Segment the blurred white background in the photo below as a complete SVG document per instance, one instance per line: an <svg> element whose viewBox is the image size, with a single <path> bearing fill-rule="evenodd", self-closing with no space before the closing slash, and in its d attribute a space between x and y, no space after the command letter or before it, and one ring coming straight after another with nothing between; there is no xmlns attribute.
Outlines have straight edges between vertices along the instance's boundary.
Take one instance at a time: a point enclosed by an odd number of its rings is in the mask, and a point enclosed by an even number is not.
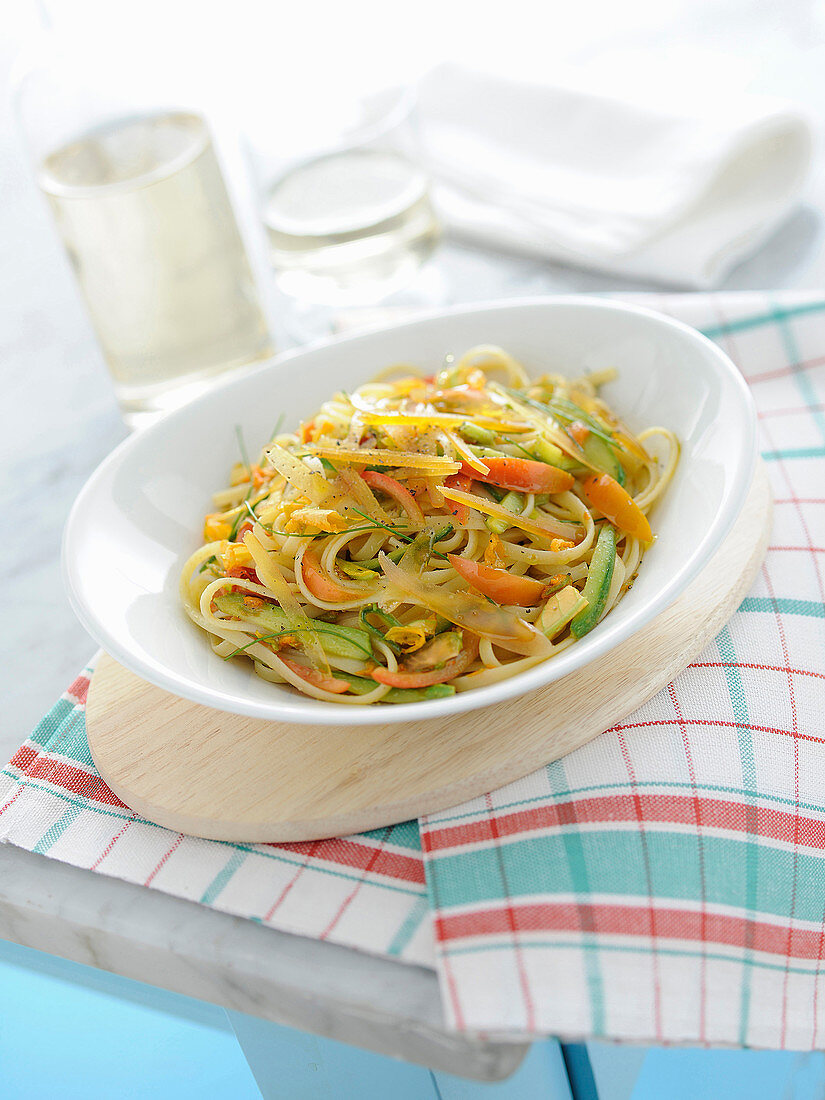
<svg viewBox="0 0 825 1100"><path fill-rule="evenodd" d="M577 4L555 0L513 0L491 6L465 0L419 0L406 4L375 0L307 0L291 5L252 0L227 3L150 0L127 4L117 0L19 0L5 7L0 35L0 351L4 398L0 403L2 480L0 504L10 538L4 539L6 579L0 631L9 642L9 654L0 662L11 718L0 739L0 752L17 744L93 649L66 605L57 566L60 531L72 499L95 464L125 434L78 290L13 125L8 89L13 64L45 20L83 34L99 51L123 51L143 61L148 85L162 69L171 69L219 116L230 155L234 131L287 113L297 120L308 103L332 101L338 95L412 80L440 60L450 59L502 73L586 84L652 99L705 104L727 91L755 90L792 99L808 108L820 139L825 119L825 0L592 0ZM436 303L570 289L622 289L620 281L523 257L487 252L447 241L420 278ZM727 288L825 287L825 174L820 143L805 202L761 251L729 274ZM269 286L266 291L280 344L289 340L287 303ZM244 183L242 161L231 157L226 169L243 203ZM253 231L257 224L249 204L240 213Z"/></svg>

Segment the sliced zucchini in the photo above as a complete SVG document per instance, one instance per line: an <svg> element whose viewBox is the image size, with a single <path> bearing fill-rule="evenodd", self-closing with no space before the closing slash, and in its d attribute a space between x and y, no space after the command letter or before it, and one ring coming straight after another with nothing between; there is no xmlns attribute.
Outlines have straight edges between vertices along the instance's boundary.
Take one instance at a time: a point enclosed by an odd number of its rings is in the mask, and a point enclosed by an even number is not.
<svg viewBox="0 0 825 1100"><path fill-rule="evenodd" d="M625 484L625 472L614 451L613 447L598 436L591 432L587 437L583 446L585 457L595 466L603 472L609 474L621 485Z"/></svg>
<svg viewBox="0 0 825 1100"><path fill-rule="evenodd" d="M574 617L571 623L571 633L578 639L590 631L597 623L603 613L614 570L616 554L616 530L609 524L604 524L601 528L591 562L586 582L582 594L588 605Z"/></svg>
<svg viewBox="0 0 825 1100"><path fill-rule="evenodd" d="M375 572L380 570L380 562L378 557L357 563L361 568L371 570ZM387 554L388 558L395 563L399 562L406 550L406 545L396 549ZM339 567L342 561L338 560Z"/></svg>
<svg viewBox="0 0 825 1100"><path fill-rule="evenodd" d="M496 438L495 433L468 421L459 426L458 430L460 435L469 443L483 445L491 446L495 444Z"/></svg>
<svg viewBox="0 0 825 1100"><path fill-rule="evenodd" d="M393 688L379 701L383 703L409 703L431 699L443 698L455 694L456 688L450 684L445 683L427 686L426 688L412 689Z"/></svg>
<svg viewBox="0 0 825 1100"><path fill-rule="evenodd" d="M535 458L548 464L570 472L575 472L581 468L581 463L577 462L575 458L565 454L561 449L548 441L540 438L530 445L530 449Z"/></svg>
<svg viewBox="0 0 825 1100"><path fill-rule="evenodd" d="M225 593L216 598L215 603L221 611L251 624L257 629L273 634L291 632L291 626L284 612L274 604L265 603L259 607L250 607L244 603L243 595L239 593ZM332 656L360 660L373 655L368 635L363 631L333 623L319 622L315 625L321 647Z"/></svg>
<svg viewBox="0 0 825 1100"><path fill-rule="evenodd" d="M509 491L502 496L498 502L501 506L514 515L520 514L525 506L524 496L520 493L515 491ZM507 521L497 517L485 516L484 521L489 530L498 535L502 534L511 526Z"/></svg>
<svg viewBox="0 0 825 1100"><path fill-rule="evenodd" d="M375 580L375 570L368 568L362 563L352 562L342 559L336 559L336 566L352 579L361 581L368 580ZM378 568L376 563L376 569Z"/></svg>
<svg viewBox="0 0 825 1100"><path fill-rule="evenodd" d="M351 692L359 695L366 694L374 690L378 685L376 681L370 678L361 677L341 671L336 669L334 673L336 679L341 679L349 683Z"/></svg>

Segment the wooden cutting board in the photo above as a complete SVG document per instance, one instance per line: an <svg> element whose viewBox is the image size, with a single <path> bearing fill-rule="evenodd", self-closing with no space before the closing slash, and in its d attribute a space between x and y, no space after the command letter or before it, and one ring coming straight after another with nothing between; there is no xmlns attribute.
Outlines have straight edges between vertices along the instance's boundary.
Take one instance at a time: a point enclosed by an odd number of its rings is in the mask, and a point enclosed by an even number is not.
<svg viewBox="0 0 825 1100"><path fill-rule="evenodd" d="M683 595L646 627L604 657L538 691L444 721L392 722L389 712L384 726L309 726L270 722L224 713L178 698L136 677L105 654L98 665L89 690L86 719L90 750L102 778L125 803L148 819L174 830L216 839L253 842L306 840L350 834L440 810L508 783L577 748L620 721L668 683L694 659L727 622L750 587L764 557L771 526L772 500L766 472L760 463L744 509L721 549Z"/></svg>

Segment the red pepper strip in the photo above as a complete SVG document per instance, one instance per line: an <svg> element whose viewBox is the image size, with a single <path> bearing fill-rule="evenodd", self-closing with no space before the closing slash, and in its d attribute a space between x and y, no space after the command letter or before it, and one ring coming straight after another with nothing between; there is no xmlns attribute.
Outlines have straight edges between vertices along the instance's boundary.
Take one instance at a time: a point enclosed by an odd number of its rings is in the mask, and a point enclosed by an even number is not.
<svg viewBox="0 0 825 1100"><path fill-rule="evenodd" d="M332 603L352 600L357 593L339 586L322 572L319 560L314 549L309 545L304 552L301 563L301 567L304 583L311 594L317 598Z"/></svg>
<svg viewBox="0 0 825 1100"><path fill-rule="evenodd" d="M378 490L393 498L404 510L412 523L424 524L424 515L419 505L408 489L395 479L379 471L365 470L361 474L362 478L370 488Z"/></svg>
<svg viewBox="0 0 825 1100"><path fill-rule="evenodd" d="M449 476L445 479L444 484L447 488L454 488L467 493L471 492L472 481L472 477L464 473L460 473ZM450 510L452 515L454 515L458 524L465 527L468 522L470 515L470 510L468 506L462 503L454 502L449 502L452 506Z"/></svg>
<svg viewBox="0 0 825 1100"><path fill-rule="evenodd" d="M508 456L498 458L485 456L484 461L489 470L489 474L482 474L463 462L461 472L476 480L496 485L502 488L525 492L553 494L569 490L575 482L573 476L568 472L542 462Z"/></svg>
<svg viewBox="0 0 825 1100"><path fill-rule="evenodd" d="M474 661L478 651L478 641L475 635L465 634L465 647L457 656L448 660L442 668L426 672L408 672L401 669L393 672L382 667L374 669L371 673L372 678L380 683L399 688L422 688L448 681L458 676Z"/></svg>
<svg viewBox="0 0 825 1100"><path fill-rule="evenodd" d="M348 691L350 686L348 682L331 676L327 676L318 670L298 663L279 653L279 659L293 672L298 676L314 686L331 693L339 694Z"/></svg>
<svg viewBox="0 0 825 1100"><path fill-rule="evenodd" d="M241 578L257 584L262 584L254 568L243 566L231 566L226 572L226 576L237 578ZM246 590L238 589L242 591Z"/></svg>
<svg viewBox="0 0 825 1100"><path fill-rule="evenodd" d="M544 596L548 585L535 579L511 574L506 570L491 567L478 562L449 553L447 558L462 578L483 595L488 596L498 604L527 607L537 605Z"/></svg>

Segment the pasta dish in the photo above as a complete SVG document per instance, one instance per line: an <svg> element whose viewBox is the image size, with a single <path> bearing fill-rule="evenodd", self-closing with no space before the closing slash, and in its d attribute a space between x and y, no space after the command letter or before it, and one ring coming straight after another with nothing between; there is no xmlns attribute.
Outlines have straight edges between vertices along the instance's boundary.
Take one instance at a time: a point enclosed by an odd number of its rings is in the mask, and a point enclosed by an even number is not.
<svg viewBox="0 0 825 1100"><path fill-rule="evenodd" d="M259 676L320 700L354 705L415 702L488 685L551 658L584 637L626 594L654 537L646 515L671 480L680 455L677 438L666 428L650 426L635 436L598 394L615 372L604 371L571 380L551 373L534 379L503 349L483 346L446 361L437 374L422 377L398 367L351 393L339 392L293 434L278 427L253 463L238 429L240 459L232 469L230 487L216 494L203 531L204 544L185 562L180 585L183 606L221 658L248 660Z"/></svg>

